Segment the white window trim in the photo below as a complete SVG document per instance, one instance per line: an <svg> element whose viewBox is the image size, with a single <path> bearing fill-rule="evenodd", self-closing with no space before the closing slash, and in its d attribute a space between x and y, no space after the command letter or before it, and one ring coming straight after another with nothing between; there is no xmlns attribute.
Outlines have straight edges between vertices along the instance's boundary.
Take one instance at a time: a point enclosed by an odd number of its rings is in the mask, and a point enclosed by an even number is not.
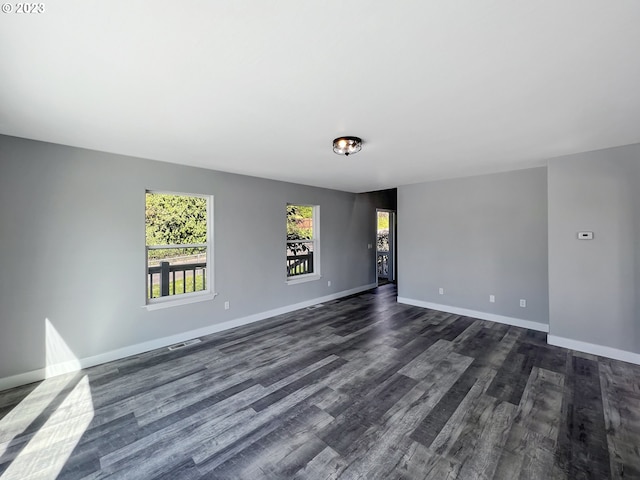
<svg viewBox="0 0 640 480"><path fill-rule="evenodd" d="M313 266L314 272L308 274L292 276L292 277L287 276L284 282L288 285L291 285L319 280L322 276L321 271L320 235L320 205L311 205L300 203L289 203L286 205L295 205L312 207L313 229L313 238L306 241L313 241ZM287 240L286 243L295 243L299 241L291 241Z"/></svg>
<svg viewBox="0 0 640 480"><path fill-rule="evenodd" d="M154 299L155 300L159 300L142 306L150 311L168 308L183 305L213 300L219 293L211 292L199 291L201 292L193 292L176 295L174 299L169 297Z"/></svg>
<svg viewBox="0 0 640 480"><path fill-rule="evenodd" d="M163 297L153 299L147 298L147 284L145 283L144 293L145 303L143 307L150 311L172 307L176 306L213 300L218 295L215 291L214 252L214 195L176 192L170 191L145 190L145 201L147 193L197 197L206 199L207 217L207 242L204 244L192 244L178 245L183 248L193 246L205 246L207 250L207 267L205 271L205 281L207 285L207 289L202 291L185 293L173 296ZM147 252L148 248L145 237L145 282L147 282L148 270L148 256ZM166 248L172 245L162 245L161 248Z"/></svg>
<svg viewBox="0 0 640 480"><path fill-rule="evenodd" d="M319 274L312 273L310 274L300 275L293 277L287 277L286 284L291 285L313 281L321 279L323 277Z"/></svg>

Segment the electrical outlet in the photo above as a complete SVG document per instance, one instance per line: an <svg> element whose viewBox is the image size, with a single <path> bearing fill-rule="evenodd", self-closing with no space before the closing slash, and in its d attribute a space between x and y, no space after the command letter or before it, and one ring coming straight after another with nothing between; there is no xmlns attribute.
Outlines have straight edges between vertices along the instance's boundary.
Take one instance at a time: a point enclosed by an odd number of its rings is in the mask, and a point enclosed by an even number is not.
<svg viewBox="0 0 640 480"><path fill-rule="evenodd" d="M439 294L442 295L444 294L444 288L440 287L439 290Z"/></svg>
<svg viewBox="0 0 640 480"><path fill-rule="evenodd" d="M520 299L520 302L519 303L520 307L525 308L526 306L526 299Z"/></svg>
<svg viewBox="0 0 640 480"><path fill-rule="evenodd" d="M330 279L327 283L328 287L332 286L331 285L331 283Z"/></svg>
<svg viewBox="0 0 640 480"><path fill-rule="evenodd" d="M224 306L225 310L231 309L230 308L230 303L229 301L225 301Z"/></svg>
<svg viewBox="0 0 640 480"><path fill-rule="evenodd" d="M489 295L489 300L491 303L495 303L495 295Z"/></svg>

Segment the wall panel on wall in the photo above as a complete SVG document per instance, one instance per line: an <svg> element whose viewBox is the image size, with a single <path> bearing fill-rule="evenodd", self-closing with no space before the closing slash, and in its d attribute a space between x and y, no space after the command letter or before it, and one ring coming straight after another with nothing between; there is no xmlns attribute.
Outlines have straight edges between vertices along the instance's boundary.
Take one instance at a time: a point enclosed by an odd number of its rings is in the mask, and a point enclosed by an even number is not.
<svg viewBox="0 0 640 480"><path fill-rule="evenodd" d="M640 144L562 157L550 160L548 170L549 202L550 341L559 344L611 356L617 354L609 350L599 350L597 346L620 350L616 357L640 363L640 356L626 355L620 352L640 353ZM592 231L594 236L593 240L578 240L578 231Z"/></svg>
<svg viewBox="0 0 640 480"><path fill-rule="evenodd" d="M547 214L546 167L503 173L431 182L400 187L398 191L399 268L402 273L399 279L399 297L422 302L531 322L530 326L544 330L548 321ZM526 300L526 308L520 307L520 299ZM489 295L495 295L495 303L489 301ZM444 294L439 294L439 288L443 288Z"/></svg>

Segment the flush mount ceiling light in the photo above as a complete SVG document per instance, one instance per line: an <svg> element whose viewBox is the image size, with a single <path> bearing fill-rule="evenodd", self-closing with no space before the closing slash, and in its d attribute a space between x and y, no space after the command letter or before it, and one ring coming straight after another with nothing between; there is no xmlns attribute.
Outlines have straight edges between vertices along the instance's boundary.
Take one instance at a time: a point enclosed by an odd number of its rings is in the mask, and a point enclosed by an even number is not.
<svg viewBox="0 0 640 480"><path fill-rule="evenodd" d="M337 154L344 155L348 156L348 155L356 153L360 151L362 147L362 141L359 137L349 136L345 136L334 139L333 144L333 151Z"/></svg>

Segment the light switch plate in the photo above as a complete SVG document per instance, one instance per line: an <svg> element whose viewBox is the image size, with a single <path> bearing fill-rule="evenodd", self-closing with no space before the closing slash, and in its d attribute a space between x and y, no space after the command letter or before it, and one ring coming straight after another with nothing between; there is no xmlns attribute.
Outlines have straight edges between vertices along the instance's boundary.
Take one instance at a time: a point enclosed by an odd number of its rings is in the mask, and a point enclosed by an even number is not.
<svg viewBox="0 0 640 480"><path fill-rule="evenodd" d="M582 231L577 233L579 234L577 235L579 240L591 240L594 238L593 233L592 231Z"/></svg>

